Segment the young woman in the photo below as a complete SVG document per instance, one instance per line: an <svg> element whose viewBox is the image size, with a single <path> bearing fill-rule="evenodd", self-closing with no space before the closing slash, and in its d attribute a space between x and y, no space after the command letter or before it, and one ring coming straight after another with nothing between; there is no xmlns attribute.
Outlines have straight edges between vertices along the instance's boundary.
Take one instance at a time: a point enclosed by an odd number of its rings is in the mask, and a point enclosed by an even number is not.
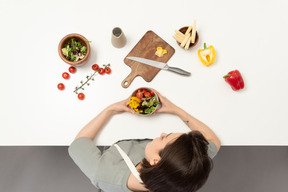
<svg viewBox="0 0 288 192"><path fill-rule="evenodd" d="M133 110L127 107L129 98L111 105L106 108L86 125L78 134L68 150L71 157L78 166L91 181L94 186L106 192L135 191L169 192L193 192L199 189L206 181L213 166L212 159L220 148L220 141L213 131L203 123L192 116L174 104L161 94L154 90L158 94L162 106L155 113L169 113L179 116L187 125L192 130L188 133L163 133L158 137L152 140L148 139L139 140L126 140L120 141L113 145L102 154L93 141L101 129L113 115L128 112L134 114Z"/></svg>

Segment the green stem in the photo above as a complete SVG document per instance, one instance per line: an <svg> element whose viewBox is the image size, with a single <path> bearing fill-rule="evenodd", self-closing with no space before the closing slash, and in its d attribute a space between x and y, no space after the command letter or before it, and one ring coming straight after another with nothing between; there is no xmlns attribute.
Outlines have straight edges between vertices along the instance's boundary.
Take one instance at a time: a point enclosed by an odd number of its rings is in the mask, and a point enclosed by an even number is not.
<svg viewBox="0 0 288 192"><path fill-rule="evenodd" d="M204 49L207 49L206 42L204 44Z"/></svg>
<svg viewBox="0 0 288 192"><path fill-rule="evenodd" d="M232 75L228 74L224 76L222 77L225 78L230 76Z"/></svg>
<svg viewBox="0 0 288 192"><path fill-rule="evenodd" d="M86 81L86 82L84 82L80 87L79 86L77 90L76 88L73 92L75 92L75 93L80 89L89 81L90 81L93 76L94 78L94 76L98 71L98 70L94 72Z"/></svg>

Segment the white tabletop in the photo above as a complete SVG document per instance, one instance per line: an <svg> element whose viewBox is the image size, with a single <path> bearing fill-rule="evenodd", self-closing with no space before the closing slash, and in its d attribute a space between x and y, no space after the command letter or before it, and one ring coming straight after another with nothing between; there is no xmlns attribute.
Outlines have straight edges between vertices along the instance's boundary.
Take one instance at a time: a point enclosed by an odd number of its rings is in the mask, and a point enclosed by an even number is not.
<svg viewBox="0 0 288 192"><path fill-rule="evenodd" d="M287 119L288 111L288 72L287 51L288 39L287 14L288 2L283 0L263 1L253 1L249 0L237 1L222 0L218 1L178 1L156 0L137 1L133 0L77 1L19 1L0 0L1 44L0 48L1 62L0 79L1 83L0 108L0 145L69 145L82 127L108 105L126 98L137 88L145 86L154 88L185 110L211 127L219 137L224 145L287 145L288 123ZM175 53L169 61L169 65L179 67L191 72L193 76L185 77L166 71L160 71L150 83L146 82L140 77L136 77L128 89L122 88L121 82L130 72L130 68L122 62L124 58L148 30L153 31L175 48ZM128 114L122 114L113 117L95 140L96 145L110 145L120 139L135 138L153 138L164 132L185 132L190 131L178 117L166 114L160 114L150 117L144 117ZM86 65L77 68L77 72L68 80L64 80L61 75L68 70L69 65L62 61L57 53L58 44L62 38L69 33L78 33L84 35L91 43L92 53ZM200 38L198 44L193 49L186 51L179 47L172 37L174 30L192 24L195 18L197 22L197 28ZM95 63L100 65L111 63L112 74L108 75L97 75L94 82L84 91L87 99L80 101L72 90L92 72L91 66ZM245 89L235 93L224 80L222 76L233 69L239 69L245 81ZM208 67L202 65L197 55L197 50L203 47L204 42L216 48L216 62ZM127 38L127 45L121 49L116 49L110 44L111 32L114 27L121 27ZM56 85L61 82L67 87L64 91L59 91Z"/></svg>

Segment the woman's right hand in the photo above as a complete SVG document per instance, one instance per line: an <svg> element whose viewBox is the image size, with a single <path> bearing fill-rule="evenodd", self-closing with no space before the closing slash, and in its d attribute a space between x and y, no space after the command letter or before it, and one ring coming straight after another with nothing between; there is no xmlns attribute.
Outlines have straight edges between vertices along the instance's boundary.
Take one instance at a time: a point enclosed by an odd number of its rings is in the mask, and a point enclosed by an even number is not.
<svg viewBox="0 0 288 192"><path fill-rule="evenodd" d="M153 89L153 90L158 96L160 100L161 106L161 108L157 109L155 113L168 113L175 114L177 110L179 107L177 106L165 97L162 95L157 91Z"/></svg>
<svg viewBox="0 0 288 192"><path fill-rule="evenodd" d="M112 104L105 109L109 111L114 115L115 114L119 114L124 112L128 112L132 114L133 114L136 112L127 106L127 105L130 99L131 98L127 98L127 99L117 102L113 104Z"/></svg>

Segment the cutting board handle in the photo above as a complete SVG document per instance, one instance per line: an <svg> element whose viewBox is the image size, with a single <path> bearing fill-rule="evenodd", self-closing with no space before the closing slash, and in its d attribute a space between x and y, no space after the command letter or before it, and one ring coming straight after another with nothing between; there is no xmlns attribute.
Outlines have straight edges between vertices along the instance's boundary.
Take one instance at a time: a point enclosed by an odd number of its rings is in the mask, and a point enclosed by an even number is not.
<svg viewBox="0 0 288 192"><path fill-rule="evenodd" d="M121 84L123 88L128 88L136 76L138 76L136 73L136 71L132 70L130 74L123 80Z"/></svg>

